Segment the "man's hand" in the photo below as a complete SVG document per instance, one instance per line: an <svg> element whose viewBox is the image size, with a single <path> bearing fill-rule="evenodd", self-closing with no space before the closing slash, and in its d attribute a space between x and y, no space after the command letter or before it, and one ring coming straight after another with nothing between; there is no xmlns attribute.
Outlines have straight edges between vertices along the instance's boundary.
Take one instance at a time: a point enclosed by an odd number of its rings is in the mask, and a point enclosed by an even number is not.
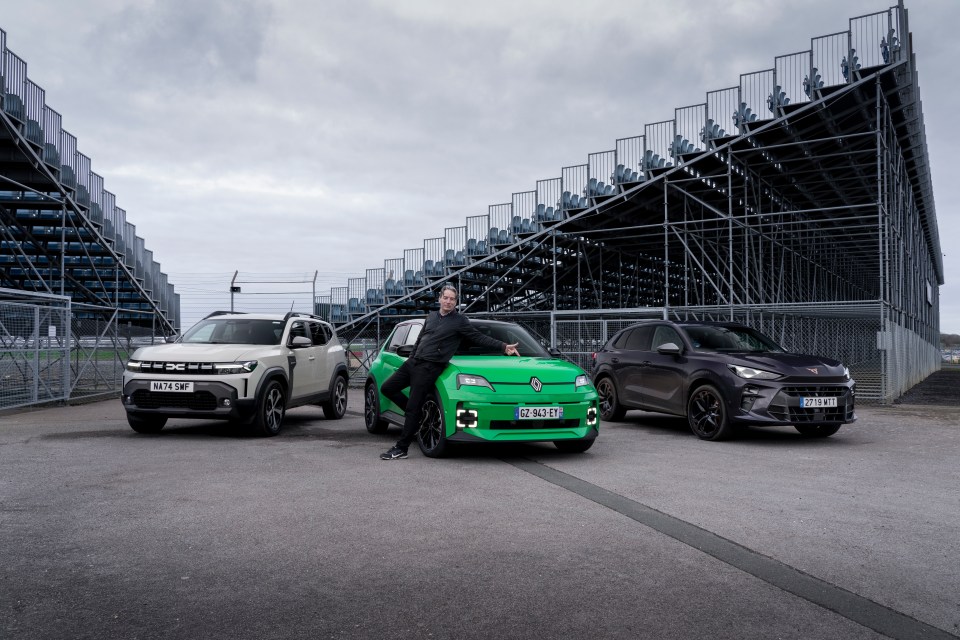
<svg viewBox="0 0 960 640"><path fill-rule="evenodd" d="M505 355L519 356L520 354L516 348L519 343L515 343L511 344L505 344Z"/></svg>

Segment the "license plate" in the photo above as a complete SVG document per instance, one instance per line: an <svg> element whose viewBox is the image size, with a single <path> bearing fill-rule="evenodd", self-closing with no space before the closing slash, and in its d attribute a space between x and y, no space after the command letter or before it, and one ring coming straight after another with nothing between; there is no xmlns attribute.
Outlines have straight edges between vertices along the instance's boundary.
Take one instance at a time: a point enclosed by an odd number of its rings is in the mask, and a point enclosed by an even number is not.
<svg viewBox="0 0 960 640"><path fill-rule="evenodd" d="M194 383L191 381L150 381L150 391L157 392L167 392L190 393L194 392Z"/></svg>
<svg viewBox="0 0 960 640"><path fill-rule="evenodd" d="M800 397L800 408L833 408L837 407L837 397Z"/></svg>
<svg viewBox="0 0 960 640"><path fill-rule="evenodd" d="M529 419L533 420L542 419L562 419L563 415L563 407L553 406L548 407L517 407L515 410L515 419L522 420Z"/></svg>

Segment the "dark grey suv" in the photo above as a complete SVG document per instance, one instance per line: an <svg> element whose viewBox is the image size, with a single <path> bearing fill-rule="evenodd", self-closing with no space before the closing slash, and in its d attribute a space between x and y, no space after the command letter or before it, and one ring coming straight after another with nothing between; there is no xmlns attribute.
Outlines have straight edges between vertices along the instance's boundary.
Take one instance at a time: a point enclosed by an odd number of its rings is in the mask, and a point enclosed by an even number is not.
<svg viewBox="0 0 960 640"><path fill-rule="evenodd" d="M628 409L640 409L685 416L692 431L703 440L721 440L730 436L737 425L773 426L792 425L802 434L817 437L833 436L841 425L856 420L854 409L855 384L843 363L817 356L788 353L768 337L748 327L730 323L677 323L666 321L645 321L618 331L593 358L592 377L600 398L601 420L620 420Z"/></svg>

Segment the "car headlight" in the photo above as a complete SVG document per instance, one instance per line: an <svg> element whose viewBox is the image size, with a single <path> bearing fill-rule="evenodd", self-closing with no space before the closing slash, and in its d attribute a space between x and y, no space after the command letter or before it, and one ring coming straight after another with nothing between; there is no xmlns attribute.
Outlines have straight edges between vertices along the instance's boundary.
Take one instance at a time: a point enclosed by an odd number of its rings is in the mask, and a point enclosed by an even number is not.
<svg viewBox="0 0 960 640"><path fill-rule="evenodd" d="M578 375L575 380L575 388L579 388L585 386L589 386L591 383L589 377L585 375Z"/></svg>
<svg viewBox="0 0 960 640"><path fill-rule="evenodd" d="M140 372L141 368L142 362L137 360L129 360L126 365L126 370L134 372Z"/></svg>
<svg viewBox="0 0 960 640"><path fill-rule="evenodd" d="M214 363L213 366L214 370L218 373L227 374L249 373L255 370L258 364L258 361L255 360L251 361L246 361L226 363Z"/></svg>
<svg viewBox="0 0 960 640"><path fill-rule="evenodd" d="M471 386L486 387L493 390L492 385L484 377L471 374L457 374L457 388L464 386Z"/></svg>
<svg viewBox="0 0 960 640"><path fill-rule="evenodd" d="M736 365L729 365L730 370L740 377L746 379L769 380L775 380L784 377L780 374L764 370Z"/></svg>

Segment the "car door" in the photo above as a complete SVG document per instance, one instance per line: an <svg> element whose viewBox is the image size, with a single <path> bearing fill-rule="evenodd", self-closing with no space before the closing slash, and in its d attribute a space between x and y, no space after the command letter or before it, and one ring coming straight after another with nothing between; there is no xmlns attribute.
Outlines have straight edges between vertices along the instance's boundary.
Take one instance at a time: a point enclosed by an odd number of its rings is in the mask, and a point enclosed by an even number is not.
<svg viewBox="0 0 960 640"><path fill-rule="evenodd" d="M307 321L299 319L292 321L286 344L291 345L293 337L305 337L311 341L311 345L291 349L292 355L296 363L292 370L291 399L300 399L317 393L322 389L318 383L318 363L321 347L314 346L312 335Z"/></svg>
<svg viewBox="0 0 960 640"><path fill-rule="evenodd" d="M618 378L621 385L621 399L623 404L627 406L640 407L644 406L644 376L643 367L648 358L649 347L653 331L651 326L641 326L635 328L626 339L620 352Z"/></svg>
<svg viewBox="0 0 960 640"><path fill-rule="evenodd" d="M657 350L660 346L671 343L683 349L685 344L676 329L669 325L656 325L653 329L651 342L642 364L642 393L644 407L673 414L683 414L685 410L683 392L685 377L685 364L687 360L685 355L661 354Z"/></svg>
<svg viewBox="0 0 960 640"><path fill-rule="evenodd" d="M406 361L406 357L397 353L398 348L405 345L414 345L422 329L422 324L418 323L399 324L392 334L380 355L380 359L382 366L382 376L377 382L382 385L384 381L388 378ZM382 399L381 411L392 410L399 413L400 409L388 400Z"/></svg>
<svg viewBox="0 0 960 640"><path fill-rule="evenodd" d="M333 374L336 361L331 352L342 349L342 345L331 343L332 331L327 325L319 321L309 320L307 324L312 338L317 358L315 364L315 379L319 387L318 391L325 391L329 389L329 383Z"/></svg>

